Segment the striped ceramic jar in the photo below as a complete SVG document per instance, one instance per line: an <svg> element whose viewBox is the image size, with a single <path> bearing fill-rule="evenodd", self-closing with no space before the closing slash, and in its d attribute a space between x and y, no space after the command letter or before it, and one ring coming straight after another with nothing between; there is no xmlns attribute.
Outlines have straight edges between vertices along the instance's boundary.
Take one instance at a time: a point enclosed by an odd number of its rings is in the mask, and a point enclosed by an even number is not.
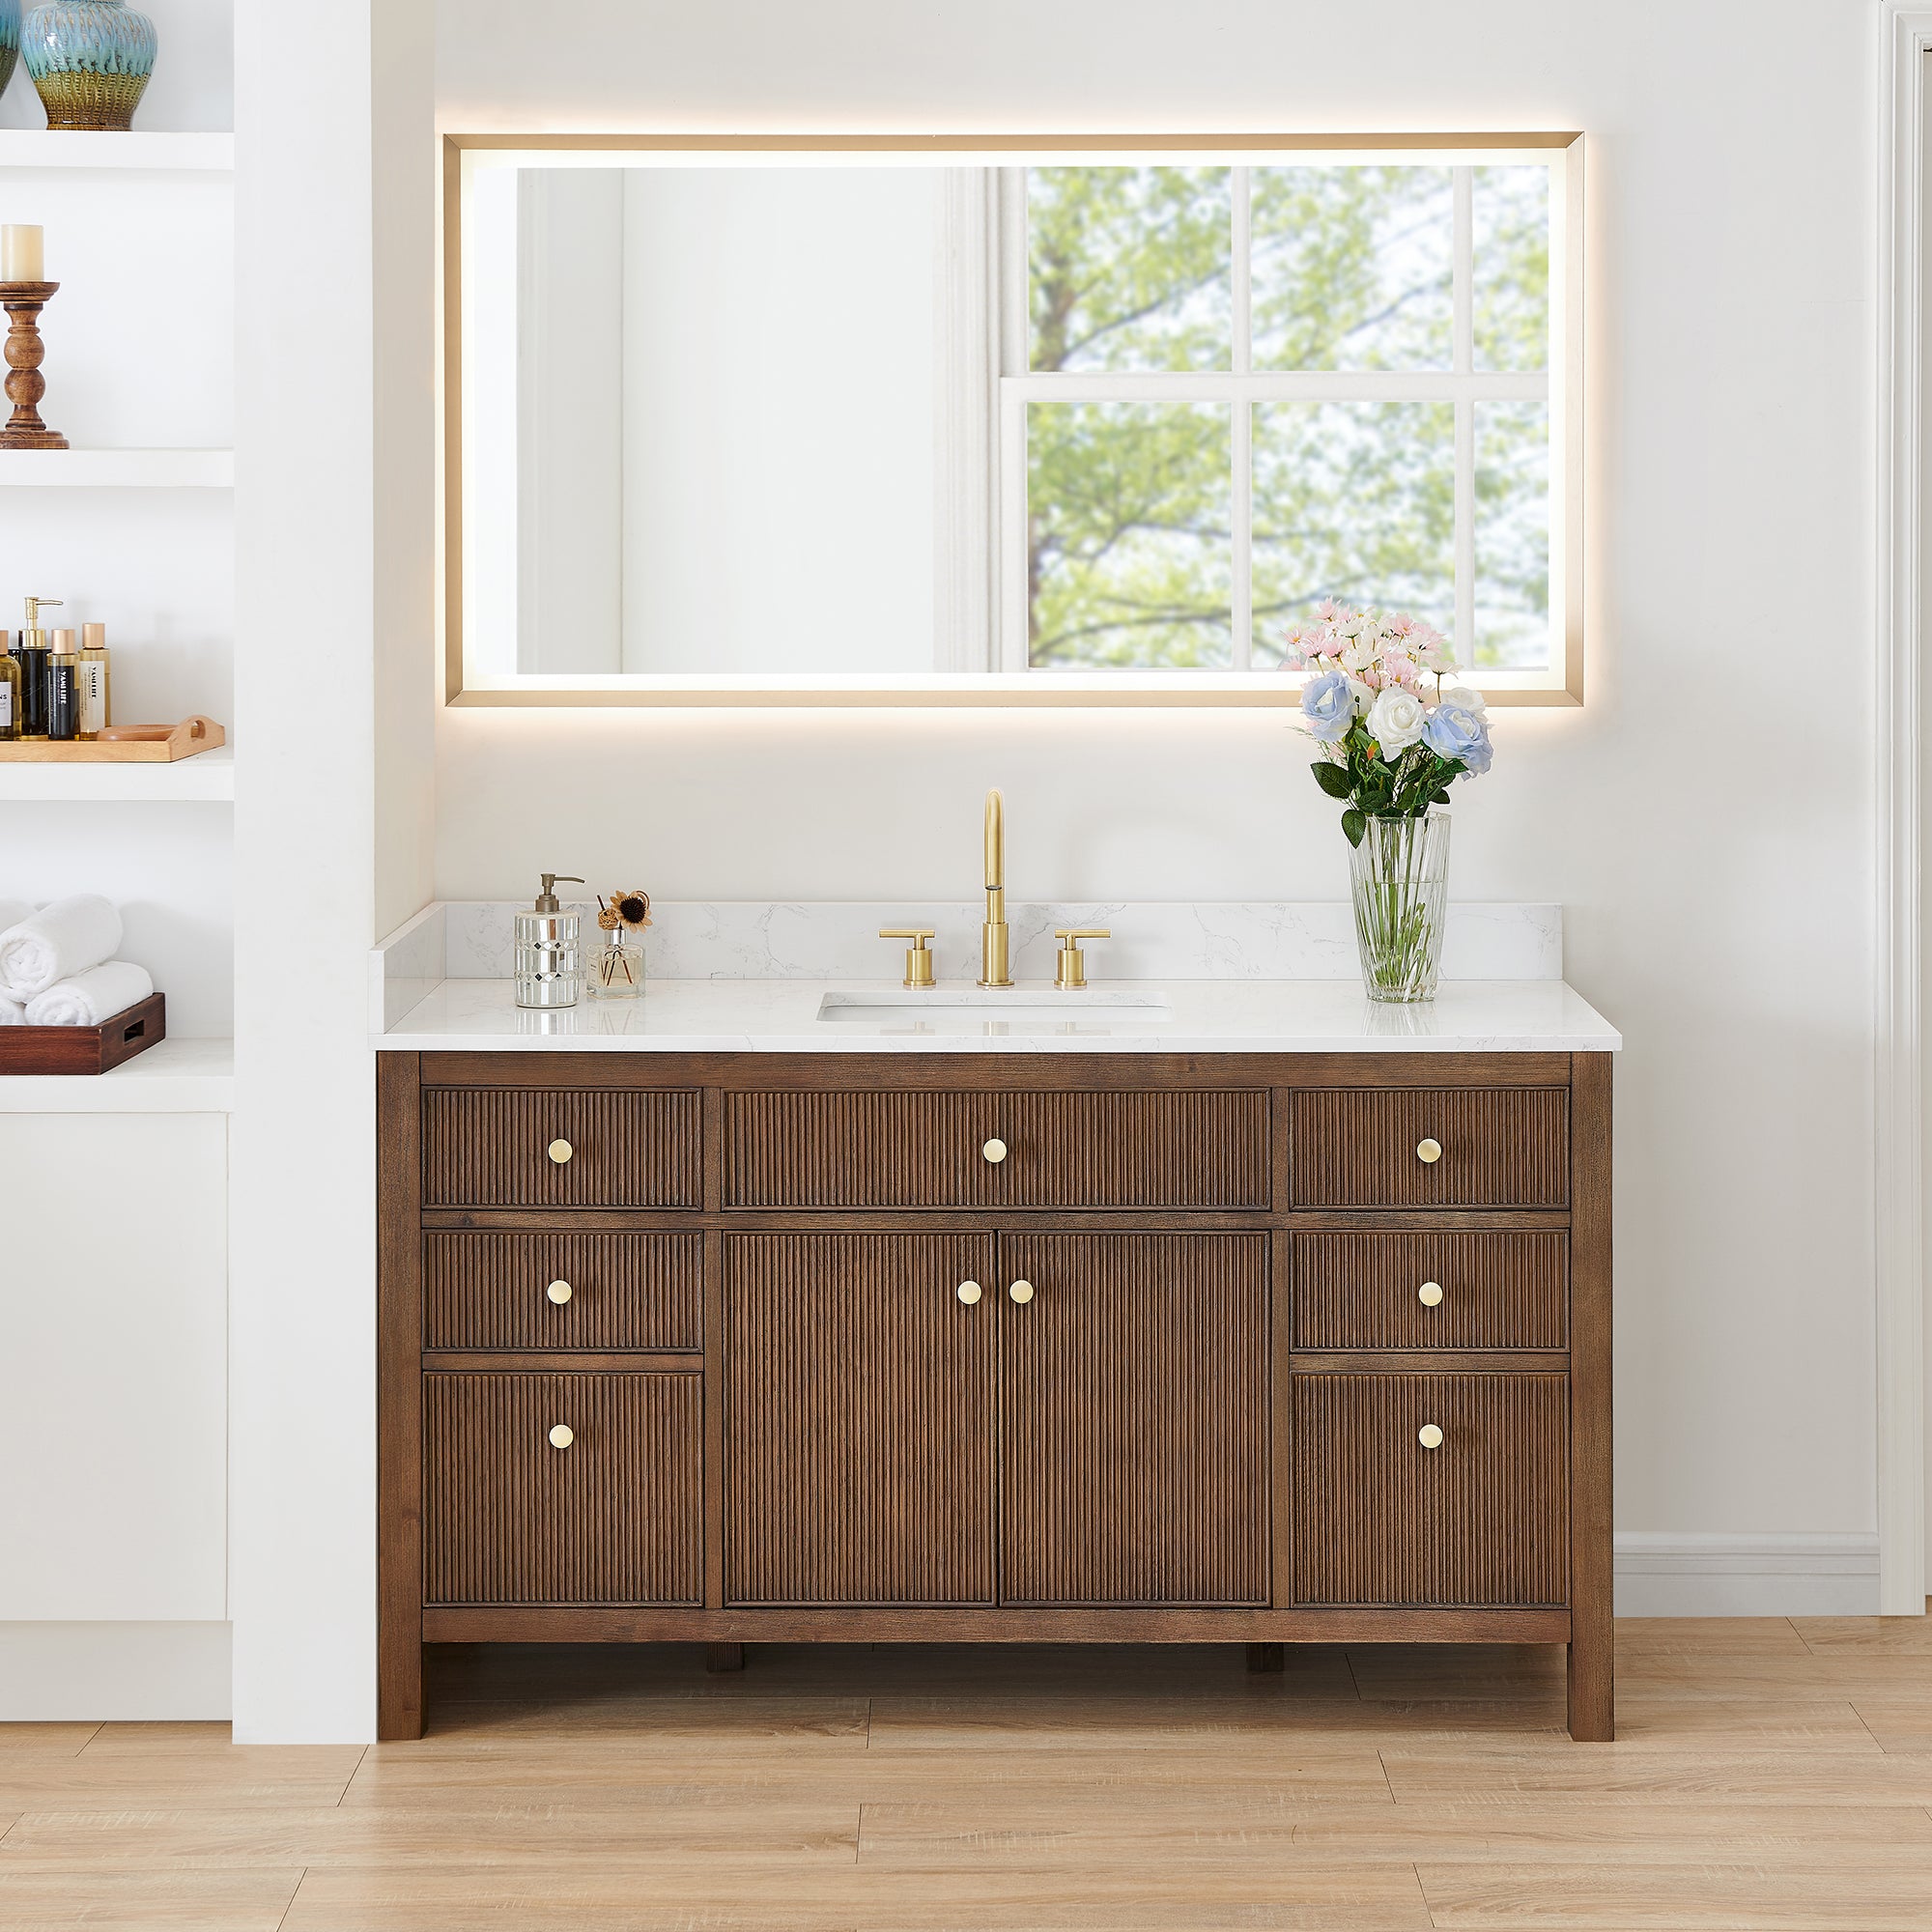
<svg viewBox="0 0 1932 1932"><path fill-rule="evenodd" d="M156 58L156 34L151 19L119 0L57 0L35 6L26 14L21 37L25 65L44 106L49 129L128 130Z"/></svg>

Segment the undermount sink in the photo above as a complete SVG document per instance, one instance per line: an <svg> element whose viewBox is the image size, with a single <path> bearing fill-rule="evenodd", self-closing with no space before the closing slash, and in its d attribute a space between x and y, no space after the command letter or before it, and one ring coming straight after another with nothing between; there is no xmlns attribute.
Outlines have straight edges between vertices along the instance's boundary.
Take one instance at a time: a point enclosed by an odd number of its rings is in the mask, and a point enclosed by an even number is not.
<svg viewBox="0 0 1932 1932"><path fill-rule="evenodd" d="M1169 1004L1157 994L1088 989L1066 993L1022 988L1000 990L966 986L910 989L868 988L863 990L827 992L820 1001L818 1022L896 1026L923 1018L976 1023L1006 1023L1029 1026L1128 1021L1170 1016Z"/></svg>

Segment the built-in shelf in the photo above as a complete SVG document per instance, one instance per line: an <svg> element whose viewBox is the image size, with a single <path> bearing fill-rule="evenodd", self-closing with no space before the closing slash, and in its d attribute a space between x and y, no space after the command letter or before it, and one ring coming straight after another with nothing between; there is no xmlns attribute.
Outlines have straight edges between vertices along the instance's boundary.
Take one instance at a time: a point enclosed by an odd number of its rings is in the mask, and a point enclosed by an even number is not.
<svg viewBox="0 0 1932 1932"><path fill-rule="evenodd" d="M233 1112L234 1056L232 1039L169 1037L106 1074L90 1076L0 1075L0 1114L45 1113L144 1114L224 1113Z"/></svg>
<svg viewBox="0 0 1932 1932"><path fill-rule="evenodd" d="M232 802L235 794L232 747L225 746L170 763L34 763L0 760L0 802Z"/></svg>
<svg viewBox="0 0 1932 1932"><path fill-rule="evenodd" d="M0 486L103 488L232 488L234 479L234 455L231 449L129 449L0 450Z"/></svg>
<svg viewBox="0 0 1932 1932"><path fill-rule="evenodd" d="M225 132L156 132L99 133L0 128L0 167L140 171L231 172L234 166L235 135Z"/></svg>

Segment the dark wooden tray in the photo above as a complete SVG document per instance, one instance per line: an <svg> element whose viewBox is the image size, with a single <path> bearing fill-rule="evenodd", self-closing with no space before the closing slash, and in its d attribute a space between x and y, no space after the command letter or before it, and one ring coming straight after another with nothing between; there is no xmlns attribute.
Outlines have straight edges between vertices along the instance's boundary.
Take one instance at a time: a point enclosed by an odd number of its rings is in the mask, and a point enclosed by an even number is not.
<svg viewBox="0 0 1932 1932"><path fill-rule="evenodd" d="M165 997L158 992L96 1027L0 1027L0 1075L99 1075L123 1064L165 1038Z"/></svg>

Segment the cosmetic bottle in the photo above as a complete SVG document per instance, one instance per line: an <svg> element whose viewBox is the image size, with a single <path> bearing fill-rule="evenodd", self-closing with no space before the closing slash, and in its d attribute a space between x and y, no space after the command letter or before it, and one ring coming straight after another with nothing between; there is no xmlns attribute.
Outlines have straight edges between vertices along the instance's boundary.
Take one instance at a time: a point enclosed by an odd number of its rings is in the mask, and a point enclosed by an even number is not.
<svg viewBox="0 0 1932 1932"><path fill-rule="evenodd" d="M542 890L531 910L518 910L515 919L515 997L518 1008L557 1009L576 1006L583 980L579 913L564 908L553 890L559 877L570 883L584 883L580 878L543 873Z"/></svg>
<svg viewBox="0 0 1932 1932"><path fill-rule="evenodd" d="M82 626L78 669L79 696L79 738L83 741L94 741L100 731L112 723L109 659L103 623L94 622Z"/></svg>
<svg viewBox="0 0 1932 1932"><path fill-rule="evenodd" d="M18 663L9 652L7 634L0 631L0 742L13 740L18 736L19 701L21 676Z"/></svg>
<svg viewBox="0 0 1932 1932"><path fill-rule="evenodd" d="M78 738L79 715L79 686L77 638L73 629L58 629L52 632L52 649L48 659L46 696L46 737L52 742L73 742Z"/></svg>
<svg viewBox="0 0 1932 1932"><path fill-rule="evenodd" d="M25 598L25 626L20 634L17 654L21 682L18 736L23 739L43 740L47 738L47 681L49 666L48 636L39 620L43 609L61 607L61 600L29 597Z"/></svg>

